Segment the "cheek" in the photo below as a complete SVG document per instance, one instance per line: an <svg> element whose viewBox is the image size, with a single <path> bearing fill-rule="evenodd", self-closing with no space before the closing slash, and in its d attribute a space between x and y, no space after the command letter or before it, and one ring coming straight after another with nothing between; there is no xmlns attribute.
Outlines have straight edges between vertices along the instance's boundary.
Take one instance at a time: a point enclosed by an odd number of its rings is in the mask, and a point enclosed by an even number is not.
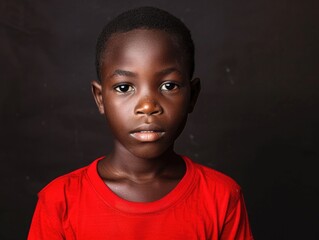
<svg viewBox="0 0 319 240"><path fill-rule="evenodd" d="M116 128L116 129L125 127L124 123L128 121L127 120L132 114L132 101L123 102L121 99L113 98L105 98L104 104L105 116L109 125L110 125L112 129Z"/></svg>
<svg viewBox="0 0 319 240"><path fill-rule="evenodd" d="M167 113L166 116L172 124L174 128L179 128L179 125L184 125L184 122L188 115L189 101L187 98L180 98L176 99L175 97L174 101L168 103L165 109Z"/></svg>
<svg viewBox="0 0 319 240"><path fill-rule="evenodd" d="M113 114L122 114L122 112L127 112L132 106L133 102L130 97L128 97L117 95L114 91L110 91L104 96L103 101L104 105L107 112Z"/></svg>
<svg viewBox="0 0 319 240"><path fill-rule="evenodd" d="M188 113L188 110L190 102L190 93L189 95L187 90L186 93L182 94L179 96L178 97L174 96L170 98L168 98L168 102L166 104L166 109L170 112L181 115L184 115Z"/></svg>

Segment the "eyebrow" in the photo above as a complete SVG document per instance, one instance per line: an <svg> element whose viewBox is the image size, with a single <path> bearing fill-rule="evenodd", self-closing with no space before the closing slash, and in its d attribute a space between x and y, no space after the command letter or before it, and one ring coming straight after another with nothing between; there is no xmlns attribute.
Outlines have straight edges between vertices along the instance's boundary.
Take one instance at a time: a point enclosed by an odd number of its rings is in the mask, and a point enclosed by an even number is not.
<svg viewBox="0 0 319 240"><path fill-rule="evenodd" d="M168 75L173 72L176 72L181 75L183 74L180 72L181 71L173 67L170 68L169 68L162 70L158 72L157 71L157 75L164 76Z"/></svg>
<svg viewBox="0 0 319 240"><path fill-rule="evenodd" d="M117 76L135 77L137 76L137 74L133 72L125 70L120 69L116 69L110 77ZM173 67L165 69L164 69L156 73L156 75L163 76L165 76L173 72L176 72L181 75L181 72L177 69Z"/></svg>
<svg viewBox="0 0 319 240"><path fill-rule="evenodd" d="M136 75L136 74L132 72L124 70L118 69L116 69L111 76L111 77L116 76L120 76L135 77Z"/></svg>

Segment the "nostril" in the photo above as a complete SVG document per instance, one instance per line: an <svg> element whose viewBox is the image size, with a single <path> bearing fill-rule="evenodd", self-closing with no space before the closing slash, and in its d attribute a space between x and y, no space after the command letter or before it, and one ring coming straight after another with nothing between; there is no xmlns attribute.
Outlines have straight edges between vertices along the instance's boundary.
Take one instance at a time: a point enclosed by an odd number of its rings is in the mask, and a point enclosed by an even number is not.
<svg viewBox="0 0 319 240"><path fill-rule="evenodd" d="M141 114L152 115L160 114L162 111L162 109L160 105L154 101L146 100L144 101L139 103L136 108L135 111L136 114L141 115Z"/></svg>
<svg viewBox="0 0 319 240"><path fill-rule="evenodd" d="M152 115L156 115L161 113L161 111L159 110L154 110L154 111L149 114Z"/></svg>
<svg viewBox="0 0 319 240"><path fill-rule="evenodd" d="M145 114L144 112L140 111L136 111L137 116L138 115Z"/></svg>

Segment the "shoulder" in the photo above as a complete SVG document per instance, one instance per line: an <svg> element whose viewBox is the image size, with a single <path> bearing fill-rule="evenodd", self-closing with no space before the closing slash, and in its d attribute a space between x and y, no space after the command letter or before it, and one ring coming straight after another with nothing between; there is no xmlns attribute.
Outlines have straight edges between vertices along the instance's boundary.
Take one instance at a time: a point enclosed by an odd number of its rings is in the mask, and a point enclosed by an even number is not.
<svg viewBox="0 0 319 240"><path fill-rule="evenodd" d="M224 186L224 187L232 189L232 188L239 189L240 189L240 187L236 181L234 179L227 175L221 172L206 166L196 163L195 164L198 170L201 174L204 177L210 182L214 183L216 185Z"/></svg>
<svg viewBox="0 0 319 240"><path fill-rule="evenodd" d="M81 187L82 182L85 177L88 166L81 168L61 176L53 180L42 189L38 194L39 200L45 202L54 202L65 201L67 196L68 197L75 195L77 191L78 192Z"/></svg>
<svg viewBox="0 0 319 240"><path fill-rule="evenodd" d="M200 179L204 180L208 184L212 184L215 186L223 187L231 189L240 189L240 187L236 181L230 177L223 173L214 169L192 161L193 160L188 159L188 160L190 164L195 171L196 175L198 175Z"/></svg>
<svg viewBox="0 0 319 240"><path fill-rule="evenodd" d="M217 208L220 215L224 220L236 207L240 209L243 205L242 191L240 186L235 180L221 172L198 163L193 162L190 160L190 164L193 169L194 173L194 181L196 185L194 189L194 193L198 200L200 200L205 208L206 209L211 209L206 211L216 211Z"/></svg>
<svg viewBox="0 0 319 240"><path fill-rule="evenodd" d="M188 159L194 171L195 177L197 180L197 189L201 191L201 193L205 195L210 198L218 199L222 201L230 201L234 203L240 198L241 194L241 188L235 180L223 173L198 163L193 162L193 161Z"/></svg>

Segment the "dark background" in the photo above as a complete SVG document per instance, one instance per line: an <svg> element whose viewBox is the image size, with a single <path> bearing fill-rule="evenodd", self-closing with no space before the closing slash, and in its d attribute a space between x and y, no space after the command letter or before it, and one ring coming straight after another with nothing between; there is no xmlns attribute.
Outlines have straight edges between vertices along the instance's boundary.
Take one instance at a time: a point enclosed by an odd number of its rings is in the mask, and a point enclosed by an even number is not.
<svg viewBox="0 0 319 240"><path fill-rule="evenodd" d="M158 6L169 11L183 20L192 31L196 47L196 75L202 78L202 91L196 110L190 117L188 124L177 145L177 149L197 161L230 175L242 186L255 239L314 239L318 236L319 210L319 191L317 174L319 121L318 77L319 71L318 45L319 41L318 28L318 1L283 0L273 1L268 0L162 1L107 1L99 0L35 1L0 0L0 136L1 182L0 239L25 239L37 198L36 193L55 177L87 164L110 151L111 139L103 118L98 113L90 91L90 81L96 78L94 66L94 50L96 38L103 25L111 18L129 8L144 5Z"/></svg>

